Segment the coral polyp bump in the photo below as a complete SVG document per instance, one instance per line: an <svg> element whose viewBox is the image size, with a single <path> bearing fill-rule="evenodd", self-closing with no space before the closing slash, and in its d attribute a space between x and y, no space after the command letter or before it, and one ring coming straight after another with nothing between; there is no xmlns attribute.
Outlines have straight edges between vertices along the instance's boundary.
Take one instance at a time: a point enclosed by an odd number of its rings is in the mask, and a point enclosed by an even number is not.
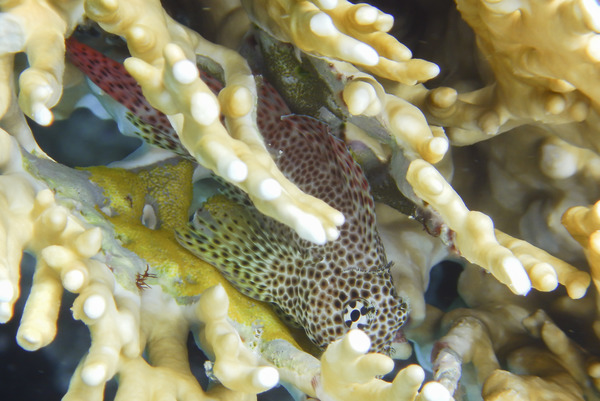
<svg viewBox="0 0 600 401"><path fill-rule="evenodd" d="M115 399L250 400L281 383L293 399L348 400L600 400L598 289L600 241L597 68L600 6L594 1L488 0L378 2L377 6L337 0L165 1L45 0L0 2L0 320L4 323L21 314L15 342L29 352L51 346L67 317L60 309L62 298L72 301L72 316L87 326L92 340L63 391L65 400L101 400L112 379L119 381ZM21 279L21 261L24 251L36 257L31 282ZM143 141L138 150L122 158L124 141L115 131ZM108 148L106 164L70 162L84 155L97 156ZM93 134L100 118L111 122L112 131ZM191 348L200 348L206 359L203 365L189 356ZM71 350L51 358L73 359ZM15 305L27 293L23 311Z"/></svg>

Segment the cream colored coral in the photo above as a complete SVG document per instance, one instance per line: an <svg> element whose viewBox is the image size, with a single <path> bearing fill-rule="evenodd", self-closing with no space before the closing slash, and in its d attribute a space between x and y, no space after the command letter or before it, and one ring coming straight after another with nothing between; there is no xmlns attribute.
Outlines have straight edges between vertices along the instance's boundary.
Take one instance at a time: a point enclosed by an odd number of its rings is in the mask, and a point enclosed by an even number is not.
<svg viewBox="0 0 600 401"><path fill-rule="evenodd" d="M107 31L124 36L134 57L126 61L125 66L141 85L145 95L154 106L170 116L185 148L203 165L247 192L259 210L295 229L301 237L321 244L340 235L337 227L343 223L343 216L323 202L305 194L287 180L277 169L262 140L252 113L256 104L256 89L252 74L245 60L235 52L210 43L194 32L173 21L164 11L158 1L120 3L102 0L86 1L87 15L97 21ZM205 55L219 63L223 68L226 85L217 99L199 77L195 62L196 54ZM221 112L226 116L228 130L221 123L219 117Z"/></svg>
<svg viewBox="0 0 600 401"><path fill-rule="evenodd" d="M117 399L131 399L133 390L139 395L139 374L149 374L158 377L151 387L145 387L147 396L177 394L185 399L193 400L206 398L189 370L186 345L189 324L182 307L176 305L174 300L158 291L146 290L144 296L126 290L116 283L111 268L92 258L100 251L102 236L99 228L87 229L73 213L56 203L53 193L29 177L21 168L21 155L15 139L0 130L0 200L4 217L0 233L4 238L1 256L4 261L0 266L0 291L2 322L9 320L19 291L19 262L24 249L34 252L38 259L32 286L18 331L17 341L26 350L36 350L47 345L54 339L63 288L79 294L72 307L74 317L84 322L90 329L92 344L72 378L65 400L102 400L106 381L119 373L123 386ZM226 320L227 298L219 298L219 289L209 291L200 303L207 343L216 356L215 375L234 389L217 388L213 396L220 400L251 399L256 392L263 391L277 383L277 371L269 367L255 367L257 358L239 342L239 336ZM145 347L148 351L151 367L140 356ZM237 338L238 347L231 347L231 340Z"/></svg>
<svg viewBox="0 0 600 401"><path fill-rule="evenodd" d="M538 248L524 241L516 239L498 230L494 230L491 218L481 213L468 210L459 196L434 167L421 160L413 161L408 170L407 179L419 197L433 206L441 215L450 228L456 232L456 246L463 256L470 261L478 264L488 270L503 283L508 285L516 294L525 294L532 287L542 291L553 291L559 282L567 287L570 297L582 298L589 284L589 275Z"/></svg>
<svg viewBox="0 0 600 401"><path fill-rule="evenodd" d="M76 26L83 16L82 0L56 1L44 1L26 0L24 1L5 1L0 4L0 55L3 54L0 81L0 117L4 115L11 98L12 69L13 57L12 53L26 51L30 66L22 72L19 78L19 103L23 111L35 121L43 125L49 125L53 119L50 109L57 103L62 93L62 82L64 67L64 56L65 52L64 39Z"/></svg>
<svg viewBox="0 0 600 401"><path fill-rule="evenodd" d="M54 337L57 314L63 287L75 292L79 291L87 284L90 258L100 250L101 235L98 229L88 229L66 209L56 204L53 193L31 178L22 170L20 150L15 140L0 129L0 168L2 172L0 179L0 200L4 205L2 209L5 216L0 232L4 246L0 253L3 262L0 266L0 308L2 321L7 321L12 315L12 307L19 294L19 265L23 250L28 250L38 255L38 268L34 276L34 284L26 306L21 328L18 335L20 344L28 349L37 349L48 344Z"/></svg>
<svg viewBox="0 0 600 401"><path fill-rule="evenodd" d="M591 207L587 207L581 206L568 209L563 216L562 221L569 232L585 249L590 268L592 279L597 289L600 289L600 201Z"/></svg>
<svg viewBox="0 0 600 401"><path fill-rule="evenodd" d="M467 264L459 279L458 291L469 308L454 309L444 315L441 321L441 331L447 333L435 341L431 357L434 379L440 381L452 394L457 389L466 364L472 362L475 369L477 382L484 383L488 376L501 366L497 351L506 349L514 342L518 343L528 336L528 332L521 322L530 315L530 311L518 303L526 298L511 294L507 288L489 275L483 274L475 265Z"/></svg>
<svg viewBox="0 0 600 401"><path fill-rule="evenodd" d="M564 213L562 221L565 226L574 239L578 241L582 246L590 251L594 249L595 244L592 237L600 228L600 201L591 207L581 206L571 208Z"/></svg>
<svg viewBox="0 0 600 401"><path fill-rule="evenodd" d="M274 368L256 365L258 358L241 343L238 334L226 320L227 297L222 287L215 287L206 291L197 307L204 325L199 336L206 340L207 351L215 356L213 374L228 387L217 386L205 394L190 370L186 345L190 322L184 307L178 306L172 298L157 288L147 288L141 296L120 288L105 265L98 263L91 265L89 283L82 291L73 306L74 317L85 322L91 331L92 345L73 375L65 400L102 400L105 383L116 374L120 377L116 400L149 399L156 397L174 397L185 400L253 400L257 392L263 391L278 383L278 374ZM148 361L141 358L141 351L146 348ZM140 379L148 384L140 387ZM231 344L236 338L237 344Z"/></svg>
<svg viewBox="0 0 600 401"><path fill-rule="evenodd" d="M328 60L329 74L335 73L335 80L342 82L341 96L350 116L364 116L373 117L380 122L393 140L383 142L387 144L392 142L394 150L397 146L407 153L416 155L431 163L438 163L444 156L449 148L449 144L443 130L439 127L430 126L422 112L412 104L401 97L387 93L383 86L372 76L360 71L354 66L347 63L334 60Z"/></svg>
<svg viewBox="0 0 600 401"><path fill-rule="evenodd" d="M105 382L112 378L119 370L120 354L130 358L138 356L142 350L140 342L139 324L139 296L124 290L119 297L114 277L106 265L98 263L91 272L91 278L89 284L76 299L72 308L74 318L82 321L88 326L91 336L91 345L89 351L80 364L80 375L74 375L71 382L72 387L86 386L98 388L103 388Z"/></svg>
<svg viewBox="0 0 600 401"><path fill-rule="evenodd" d="M106 265L91 259L101 248L102 236L98 228L89 229L74 215L65 208L57 204L51 191L27 176L21 166L21 156L15 140L9 137L4 131L0 131L2 143L3 159L0 185L6 224L1 229L8 247L1 252L4 262L0 269L0 285L2 305L2 320L6 321L11 317L12 307L18 296L19 263L23 250L31 251L37 256L38 261L30 294L27 300L17 335L17 340L22 347L28 350L36 350L49 344L54 339L63 287L72 292L80 293L74 304L74 315L83 320L90 326L93 341L89 353L81 367L81 381L90 386L99 386L113 376L116 371L119 354L123 348L126 354L140 354L139 339L135 333L136 324L116 324L136 321L128 318L124 319L115 311L113 291L114 278Z"/></svg>
<svg viewBox="0 0 600 401"><path fill-rule="evenodd" d="M416 160L410 163L407 173L407 180L412 186L416 194L439 212L448 226L456 232L456 245L461 254L468 260L481 266L492 273L499 281L506 284L514 293L524 295L531 289L531 282L521 262L513 255L511 251L499 244L494 235L493 223L489 217L482 213L468 210L460 197L433 166L422 160Z"/></svg>
<svg viewBox="0 0 600 401"><path fill-rule="evenodd" d="M483 382L493 370L498 369L500 365L495 353L488 327L476 316L471 316L468 310L459 310L443 318L448 321L452 321L452 325L446 334L437 341L432 357L432 362L434 374L434 378L448 390L450 394L454 394L462 377L463 365L472 362L476 368L478 381ZM463 316L456 316L462 312Z"/></svg>
<svg viewBox="0 0 600 401"><path fill-rule="evenodd" d="M569 178L577 174L581 174L597 181L600 177L600 156L596 153L590 150L574 146L556 137L550 137L545 140L541 146L540 169L545 175L552 179L559 180Z"/></svg>
<svg viewBox="0 0 600 401"><path fill-rule="evenodd" d="M275 368L267 366L260 366L258 355L254 353L243 344L239 335L233 327L227 320L227 312L229 304L227 295L221 284L207 290L203 293L196 309L197 316L205 325L201 335L201 341L206 351L214 355L215 361L213 365L213 372L220 382L228 388L243 393L258 393L266 390L277 384L279 380L279 374Z"/></svg>
<svg viewBox="0 0 600 401"><path fill-rule="evenodd" d="M432 353L434 378L444 385L451 393L457 389L466 365L471 361L477 373L477 382L483 385L484 400L527 399L543 392L550 396L554 390L565 399L581 399L584 395L589 396L594 392L590 384L588 353L583 350L549 319L548 315L542 310L533 310L538 302L510 294L507 289L488 275L482 275L474 265L467 265L460 278L459 292L469 307L451 310L442 318L442 329L447 333L436 341ZM500 362L508 363L509 372L500 370Z"/></svg>
<svg viewBox="0 0 600 401"><path fill-rule="evenodd" d="M522 347L511 352L507 359L508 366L512 372L520 372L516 374L501 370L494 371L487 379L483 388L483 395L485 400L524 399L531 397L541 398L551 400L573 400L594 399L596 395L595 390L591 388L590 381L586 367L586 360L587 356L583 350L567 337L565 333L552 322L543 310L539 310L523 320L523 324L534 337L540 337L548 349L537 346Z"/></svg>
<svg viewBox="0 0 600 401"><path fill-rule="evenodd" d="M424 377L424 370L416 365L411 365L399 371L391 384L376 377L388 373L394 366L393 360L383 354L367 353L371 343L368 336L360 330L351 330L338 340L330 344L319 360L294 347L286 341L280 340L271 341L261 346L261 355L280 371L282 381L292 385L311 397L316 397L322 400L338 401L371 400L385 401L390 400L398 401L407 400L448 401L452 399L444 388L437 382L427 383L421 388Z"/></svg>
<svg viewBox="0 0 600 401"><path fill-rule="evenodd" d="M82 0L57 1L51 0L46 1L27 0L23 1L4 1L0 3L0 126L9 131L27 151L45 155L37 144L22 112L39 124L47 125L53 121L53 115L50 110L58 101L62 93L62 83L64 67L64 36L73 30L83 14ZM26 52L29 65L18 77L18 89L15 85L15 55L19 52Z"/></svg>
<svg viewBox="0 0 600 401"><path fill-rule="evenodd" d="M387 123L399 146L413 150L429 163L438 163L444 156L448 150L449 144L443 130L430 127L425 118L420 110L408 102L394 95L386 95L385 102L384 113Z"/></svg>
<svg viewBox="0 0 600 401"><path fill-rule="evenodd" d="M183 401L199 401L203 400L216 401L249 401L256 400L256 395L239 393L218 385L205 392L188 368L183 372L168 366L157 366L151 365L141 357L124 361L119 373L119 387L115 397L115 401L146 400L156 398L161 399L173 397ZM187 363L186 359L182 359L180 363ZM183 356L187 359L187 354ZM141 387L140 383L145 383Z"/></svg>
<svg viewBox="0 0 600 401"><path fill-rule="evenodd" d="M579 91L596 104L600 101L600 94L597 83L597 77L593 74L594 64L600 61L600 23L598 16L600 8L596 2L587 0L544 3L530 0L512 2L504 1L481 1L461 0L456 3L463 18L468 22L478 35L478 46L488 57L492 57L491 64L493 69L515 76L530 76L530 82L535 82L557 94ZM564 54L571 54L568 60L564 60Z"/></svg>
<svg viewBox="0 0 600 401"><path fill-rule="evenodd" d="M600 201L590 207L580 206L569 208L562 217L562 222L571 235L582 245L586 255L590 269L592 280L597 290L600 290ZM594 324L594 329L597 335L600 336L600 318ZM596 302L599 302L597 298Z"/></svg>
<svg viewBox="0 0 600 401"><path fill-rule="evenodd" d="M424 371L418 365L410 365L399 372L392 383L387 383L375 377L388 373L394 366L393 361L385 355L367 352L370 347L370 341L367 335L359 330L351 330L341 339L330 344L321 359L321 372L316 389L317 397L324 399L351 401L366 400L395 401L414 400L445 401L451 399L450 394L437 382L428 383L419 391L424 378Z"/></svg>
<svg viewBox="0 0 600 401"><path fill-rule="evenodd" d="M484 401L520 401L536 399L542 399L548 401L583 401L584 399L578 387L568 375L563 372L551 376L543 377L532 375L518 375L505 370L496 370L490 375L483 388L482 393ZM529 354L529 358L539 358L539 355Z"/></svg>
<svg viewBox="0 0 600 401"><path fill-rule="evenodd" d="M115 400L167 398L171 397L187 401L208 400L233 401L256 400L255 392L248 391L243 392L218 385L205 394L190 369L186 343L190 327L190 320L185 307L177 305L173 299L158 288L147 288L140 297L131 293L124 293L117 285L115 295L116 308L111 304L104 314L96 319L90 319L88 315L83 316L92 333L92 345L87 356L83 358L72 379L65 400L102 400L105 382L100 379L102 373L110 373L96 365L88 375L85 368L90 369L89 359L93 358L109 357L114 365L114 371L119 377L119 386ZM139 337L146 350L147 360L142 357L140 348L128 347L123 341L128 335L131 339ZM252 385L252 380L246 377L238 377L238 385L249 391ZM206 326L220 323L206 316ZM122 351L114 350L120 343L125 345ZM95 325L111 328L112 332L104 332L102 328ZM241 369L244 363L240 360L236 368ZM76 301L75 312L79 313L79 306ZM228 371L229 377L236 373ZM218 341L222 338L218 336L214 339ZM218 347L222 344L211 344Z"/></svg>
<svg viewBox="0 0 600 401"><path fill-rule="evenodd" d="M439 73L439 69L435 64L419 59L413 59L410 50L386 33L393 26L393 17L383 13L369 4L353 4L344 0L306 1L284 0L244 0L243 4L254 22L281 41L292 43L303 51L346 61L361 66L371 73L385 78L411 85L419 81L425 81L434 77Z"/></svg>
<svg viewBox="0 0 600 401"><path fill-rule="evenodd" d="M575 342L568 337L566 333L557 326L543 310L538 310L523 321L523 325L536 337L541 338L548 349L555 355L556 359L559 363L582 388L587 387L589 378L586 366L587 355Z"/></svg>
<svg viewBox="0 0 600 401"><path fill-rule="evenodd" d="M245 376L237 375L238 388L234 389L217 385L205 393L190 370L187 346L186 345L191 323L196 321L195 317L191 319L185 307L177 305L169 295L163 293L157 288L149 288L142 295L141 326L147 349L148 363L140 357L128 359L123 358L119 372L120 382L116 400L128 400L133 398L148 399L174 396L183 400L212 400L231 401L256 400L256 391L252 391L252 380ZM228 301L225 294L225 304L215 305L216 296L221 295L218 289L212 287L204 293L196 308L197 309L217 307L216 311L224 311L226 315ZM205 325L199 336L205 336L210 327L226 325L232 333L236 333L229 324L221 321L216 315L203 315ZM226 378L214 369L213 373L223 382L237 374L247 361L240 359L226 374L230 375ZM220 349L222 338L218 333L209 344L220 353L229 351ZM150 385L141 390L138 384L140 380L147 381ZM216 364L231 362L221 359L222 355L217 354ZM148 382L148 376L154 379ZM260 367L253 370L260 372Z"/></svg>
<svg viewBox="0 0 600 401"><path fill-rule="evenodd" d="M461 0L456 3L462 17L475 32L478 47L494 74L495 82L480 90L459 95L457 101L448 108L430 108L432 117L448 128L448 135L455 144L468 144L487 139L492 135L503 132L516 126L531 123L557 124L584 121L592 108L597 109L600 99L599 85L596 68L600 55L600 24L597 16L600 10L596 2L589 0L554 1L550 2L527 0L510 1L474 0ZM587 133L570 133L571 141L584 142L594 146ZM595 130L592 125L588 130ZM559 128L556 133L561 136Z"/></svg>
<svg viewBox="0 0 600 401"><path fill-rule="evenodd" d="M559 283L565 286L570 297L576 299L580 298L584 296L591 280L590 275L561 260L534 246L525 241L514 238L496 229L495 234L499 243L513 252L521 262L525 268L532 282L532 287L542 291L551 291L555 289Z"/></svg>

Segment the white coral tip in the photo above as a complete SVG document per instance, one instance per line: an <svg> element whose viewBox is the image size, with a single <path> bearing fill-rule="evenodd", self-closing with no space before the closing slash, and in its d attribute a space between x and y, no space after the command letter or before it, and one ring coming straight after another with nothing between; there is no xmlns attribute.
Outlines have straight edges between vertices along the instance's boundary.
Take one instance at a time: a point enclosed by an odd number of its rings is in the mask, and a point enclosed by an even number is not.
<svg viewBox="0 0 600 401"><path fill-rule="evenodd" d="M355 19L358 24L363 25L368 25L372 24L376 22L379 14L378 10L371 6L365 5L359 8L358 8L355 14Z"/></svg>
<svg viewBox="0 0 600 401"><path fill-rule="evenodd" d="M198 69L194 63L188 59L184 59L177 62L173 65L173 76L179 83L184 84L189 84L193 82L198 78L199 74Z"/></svg>
<svg viewBox="0 0 600 401"><path fill-rule="evenodd" d="M50 110L45 106L41 104L38 104L33 107L32 113L33 111L33 116L34 121L40 125L45 126L50 125L53 121L53 116Z"/></svg>
<svg viewBox="0 0 600 401"><path fill-rule="evenodd" d="M258 369L253 376L253 384L257 387L267 389L274 387L279 381L279 374L276 368L270 367L263 367Z"/></svg>
<svg viewBox="0 0 600 401"><path fill-rule="evenodd" d="M338 229L334 228L328 228L326 231L327 240L332 241L334 241L338 239L340 235L340 231Z"/></svg>
<svg viewBox="0 0 600 401"><path fill-rule="evenodd" d="M1 280L0 283L0 302L8 302L12 300L14 296L14 290L13 286L10 281L6 280Z"/></svg>
<svg viewBox="0 0 600 401"><path fill-rule="evenodd" d="M538 263L530 270L529 274L537 289L541 291L547 292L552 291L558 286L558 278L555 271L550 264L546 263Z"/></svg>
<svg viewBox="0 0 600 401"><path fill-rule="evenodd" d="M0 302L0 323L5 323L9 321L12 316L12 309L10 304L6 302Z"/></svg>
<svg viewBox="0 0 600 401"><path fill-rule="evenodd" d="M348 108L348 111L353 115L359 115L364 113L371 104L372 102L376 100L376 95L372 86L366 82L360 81L351 81L346 87L343 92L343 98Z"/></svg>
<svg viewBox="0 0 600 401"><path fill-rule="evenodd" d="M450 401L452 398L448 391L441 383L437 382L428 382L423 388L420 395L422 400L427 401Z"/></svg>
<svg viewBox="0 0 600 401"><path fill-rule="evenodd" d="M309 215L298 210L301 215L297 216L295 227L294 225L295 230L300 237L304 239L319 245L325 244L327 239L325 231L319 219L312 215Z"/></svg>
<svg viewBox="0 0 600 401"><path fill-rule="evenodd" d="M246 164L242 161L238 159L234 159L221 168L219 169L222 176L232 182L239 182L243 181L247 178L248 172L248 168Z"/></svg>
<svg viewBox="0 0 600 401"><path fill-rule="evenodd" d="M379 17L375 27L382 32L387 32L393 28L394 22L394 17L388 14L384 14ZM403 51L404 55L402 59L406 60L411 59L412 55L410 51Z"/></svg>
<svg viewBox="0 0 600 401"><path fill-rule="evenodd" d="M85 280L85 275L81 271L77 270L71 270L64 275L62 279L62 283L65 289L71 292L76 292L80 290Z"/></svg>
<svg viewBox="0 0 600 401"><path fill-rule="evenodd" d="M315 5L321 9L324 10L331 10L337 7L338 3L338 0L315 0Z"/></svg>
<svg viewBox="0 0 600 401"><path fill-rule="evenodd" d="M191 102L191 112L194 119L201 125L208 126L215 122L218 118L220 114L220 108L218 103L214 97L210 94L205 92L197 92L192 95Z"/></svg>
<svg viewBox="0 0 600 401"><path fill-rule="evenodd" d="M422 69L421 73L424 75L423 80L426 80L431 79L439 75L440 71L441 71L439 66L437 64L433 63L428 63L420 68Z"/></svg>
<svg viewBox="0 0 600 401"><path fill-rule="evenodd" d="M269 178L262 181L259 185L258 194L262 199L267 200L273 200L279 198L282 192L282 188L280 184L273 178Z"/></svg>
<svg viewBox="0 0 600 401"><path fill-rule="evenodd" d="M508 277L509 282L507 284L514 293L518 295L526 295L531 288L531 282L521 262L515 256L510 256L503 259L501 263L502 269L503 271Z"/></svg>
<svg viewBox="0 0 600 401"><path fill-rule="evenodd" d="M422 383L425 378L425 372L421 366L415 364L407 366L404 370L405 376L408 379L410 379L411 383L418 384Z"/></svg>
<svg viewBox="0 0 600 401"><path fill-rule="evenodd" d="M42 215L42 222L50 229L56 231L61 231L65 228L67 221L67 213L64 209L60 208L53 208L52 210L48 210L48 212Z"/></svg>
<svg viewBox="0 0 600 401"><path fill-rule="evenodd" d="M52 204L53 204L55 199L53 191L49 189L44 189L40 191L39 191L37 195L35 200L36 204L43 208L46 208Z"/></svg>
<svg viewBox="0 0 600 401"><path fill-rule="evenodd" d="M334 25L332 21L330 16L322 12L321 12L314 15L310 20L309 26L311 31L316 35L322 37L332 36L336 34L337 30Z"/></svg>
<svg viewBox="0 0 600 401"><path fill-rule="evenodd" d="M86 316L92 319L97 319L101 317L104 313L106 309L106 301L101 295L95 294L88 297L84 303L83 310Z"/></svg>
<svg viewBox="0 0 600 401"><path fill-rule="evenodd" d="M595 32L600 33L600 6L596 0L582 0L580 3L582 8L584 20L587 27Z"/></svg>
<svg viewBox="0 0 600 401"><path fill-rule="evenodd" d="M449 147L449 143L448 142L445 138L437 137L432 139L428 142L428 147L431 153L435 155L441 156L445 155Z"/></svg>
<svg viewBox="0 0 600 401"><path fill-rule="evenodd" d="M352 58L356 63L361 64L368 66L376 66L379 62L379 54L371 47L363 43L357 43L352 49Z"/></svg>
<svg viewBox="0 0 600 401"><path fill-rule="evenodd" d="M107 370L105 365L100 363L96 363L84 367L81 373L81 377L84 383L90 386L97 386L101 384L106 380L106 376Z"/></svg>
<svg viewBox="0 0 600 401"><path fill-rule="evenodd" d="M350 330L347 334L348 344L352 350L358 353L363 354L367 353L371 346L371 342L368 336L363 331L355 329L356 330Z"/></svg>
<svg viewBox="0 0 600 401"><path fill-rule="evenodd" d="M345 222L345 218L344 214L338 211L336 211L336 212L332 214L331 218L333 222L336 226L340 226L344 224Z"/></svg>
<svg viewBox="0 0 600 401"><path fill-rule="evenodd" d="M551 144L544 144L542 147L540 166L541 171L550 178L559 179L565 179L570 177L577 173L577 158L572 154L559 146L549 143Z"/></svg>
<svg viewBox="0 0 600 401"><path fill-rule="evenodd" d="M35 330L20 330L17 337L17 341L22 348L29 351L38 350L42 342L41 336L39 332Z"/></svg>

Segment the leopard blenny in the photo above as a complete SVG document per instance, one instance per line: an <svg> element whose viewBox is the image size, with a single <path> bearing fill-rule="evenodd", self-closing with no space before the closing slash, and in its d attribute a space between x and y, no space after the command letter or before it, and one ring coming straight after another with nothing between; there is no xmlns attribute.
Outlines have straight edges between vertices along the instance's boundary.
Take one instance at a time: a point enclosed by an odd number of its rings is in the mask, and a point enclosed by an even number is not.
<svg viewBox="0 0 600 401"><path fill-rule="evenodd" d="M340 230L339 238L324 245L317 245L301 239L292 229L258 212L244 193L230 185L224 183L220 193L207 199L199 210L194 213L187 229L177 232L179 242L200 258L212 264L239 290L250 297L270 303L288 323L302 327L312 342L323 349L350 329L358 328L366 332L372 341L374 351L390 353L392 341L408 317L408 304L396 294L389 271L389 265L375 225L374 202L369 190L369 185L360 167L354 160L343 142L330 134L326 125L310 117L293 115L279 94L262 77L257 77L258 92L257 123L265 141L279 169L302 190L323 200L344 214L346 221ZM165 116L150 106L144 98L139 87L122 66L85 45L72 41L67 43L70 56L92 81L113 99L123 105L123 111L113 112L133 125L132 132L153 145L168 149L185 157L189 157ZM201 72L201 77L217 93L221 86L217 80Z"/></svg>
<svg viewBox="0 0 600 401"><path fill-rule="evenodd" d="M311 341L322 349L351 329L359 328L369 335L375 351L390 353L392 341L407 318L409 305L396 294L389 271L389 265L375 225L374 202L369 190L369 185L360 167L353 159L344 143L330 134L326 125L310 117L293 115L271 85L259 78L258 125L279 169L302 190L323 200L344 214L346 221L337 240L321 245L315 245L299 238L293 230L258 212L244 194L233 188L226 188L220 194L208 199L193 217L187 231L177 233L180 243L201 258L217 267L238 290L253 298L272 303L281 316L290 323L303 327Z"/></svg>

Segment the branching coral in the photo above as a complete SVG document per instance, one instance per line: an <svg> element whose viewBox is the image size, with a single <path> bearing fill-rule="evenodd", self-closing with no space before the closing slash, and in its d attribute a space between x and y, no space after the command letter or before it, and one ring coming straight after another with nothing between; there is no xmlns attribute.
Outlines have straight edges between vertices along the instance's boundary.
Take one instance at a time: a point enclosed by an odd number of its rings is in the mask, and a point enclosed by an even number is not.
<svg viewBox="0 0 600 401"><path fill-rule="evenodd" d="M570 399L581 399L584 393L591 398L595 397L587 370L589 355L575 344L548 316L544 309L533 310L536 306L535 302L528 304L512 300L509 295L504 305L491 304L483 297L466 297L472 309L457 309L444 316L443 324L453 323L447 334L437 344L441 348L436 359L439 363L439 375L452 371L450 367L460 370L460 365L472 361L477 370L479 380L483 383L483 395L485 399L505 399L513 390L504 386L511 380L522 389L516 393L522 397L530 392L534 394L545 393L550 397ZM463 274L461 288L466 288L476 280L490 292L504 291L488 279L479 277L475 270L471 269ZM511 373L501 370L497 357L506 358ZM458 366L447 363L453 360ZM543 390L543 382L548 387Z"/></svg>
<svg viewBox="0 0 600 401"><path fill-rule="evenodd" d="M594 138L597 134L592 124L574 124L588 119L596 121L598 94L594 83L597 78L594 70L599 58L598 43L598 5L592 1L554 1L549 3L536 1L467 1L457 1L457 7L465 21L470 25L477 35L477 45L488 63L485 68L491 69L495 81L482 89L461 95L450 105L439 104L429 109L433 118L449 128L448 133L454 143L464 145L488 139L492 136L518 126L535 122L542 122L549 125L571 123L578 128L570 130L548 128L555 134L575 144L598 149ZM568 61L563 57L569 53Z"/></svg>
<svg viewBox="0 0 600 401"><path fill-rule="evenodd" d="M61 96L64 67L64 37L69 35L83 16L82 1L59 2L55 1L45 1L41 2L31 1L20 2L16 1L7 1L2 4L2 65L2 73L0 115L4 115L9 107L12 96L13 54L22 51L27 52L29 67L19 75L19 104L23 112L42 125L49 125L52 121L52 115L49 109L56 105Z"/></svg>
<svg viewBox="0 0 600 401"><path fill-rule="evenodd" d="M393 367L393 361L389 358L379 354L365 354L368 350L370 344L367 336L359 331L349 331L345 337L331 344L322 357L321 373L317 387L317 395L335 394L334 398L342 400L365 400L374 396L379 400L412 400L416 398L424 400L446 400L450 398L446 391L437 383L427 383L420 392L419 388L424 378L424 372L420 367L412 365L405 368L399 372L392 383L385 383L375 377L389 372Z"/></svg>
<svg viewBox="0 0 600 401"><path fill-rule="evenodd" d="M137 78L150 102L167 114L184 116L175 125L185 147L204 165L226 179L239 185L250 194L258 208L296 229L301 236L320 244L336 237L337 227L343 223L343 216L322 202L304 194L282 176L277 169L265 148L252 115L256 97L255 84L246 62L236 53L208 42L194 32L173 21L163 10L158 2L122 3L89 1L84 4L87 17L92 18L108 31L126 37L133 59L127 63L132 74ZM50 7L56 15L47 12L44 17L53 18L48 24L51 35L36 31L33 27L19 21L20 17L32 22L36 14L20 16L24 7L6 7L3 15L9 27L14 27L4 38L7 42L5 53L27 49L32 66L21 74L19 102L24 112L43 125L52 123L52 115L49 109L56 104L62 91L62 76L64 68L64 45L62 39L72 32L77 21L82 17L81 2L73 2L74 10L66 10L62 14ZM218 101L209 89L198 77L198 71L190 60L195 60L195 54L208 55L223 67L226 85ZM53 52L42 54L38 48L26 43L33 31L52 41ZM6 55L4 99L11 99L12 56ZM222 124L218 118L221 110L227 118L229 131ZM27 135L22 141L25 146L33 147L33 141ZM2 106L4 115L10 104ZM33 41L37 45L43 46L44 41Z"/></svg>
<svg viewBox="0 0 600 401"><path fill-rule="evenodd" d="M386 33L393 26L393 17L383 13L374 7L367 4L353 4L344 0L334 1L279 1L275 2L261 1L246 2L252 19L260 26L279 40L293 43L302 50L346 61L366 68L370 73L407 84L413 84L418 81L426 81L438 74L439 68L434 64L423 60L413 59L410 50Z"/></svg>
<svg viewBox="0 0 600 401"><path fill-rule="evenodd" d="M211 42L189 22L200 8L195 2L123 1L114 0L0 1L0 303L0 322L9 321L19 294L19 263L24 250L38 259L16 340L26 350L42 349L54 339L63 289L77 294L71 312L91 330L91 346L73 375L65 400L100 400L111 377L120 380L116 399L251 400L280 381L293 391L324 400L449 400L483 396L485 400L538 399L599 399L600 377L596 343L599 335L600 253L598 199L598 88L595 70L600 59L598 5L590 0L550 1L456 0L457 10L473 32L481 57L481 77L466 77L487 86L460 94L460 77L438 88L424 86L441 71L437 64L415 57L402 42L411 40L393 20L411 19L410 10L388 14L370 5L337 0L296 1L274 0L204 2L215 25L232 30L217 34L231 49ZM386 314L362 303L376 295L371 284L347 281L354 304L345 308L346 299L334 299L331 318L344 328L321 354L301 331L288 327L269 306L240 294L218 271L182 248L176 241L192 210L217 191L229 191L243 209L252 202L257 210L291 227L299 237L297 254L322 268L326 241L350 271L360 270L351 247L376 248L382 265L375 268L395 280L388 295L410 300L410 320L385 351L398 358L409 358L413 341L420 364L402 367L390 384L378 378L395 367L389 356L368 352L371 343L360 327ZM75 85L81 77L65 60L65 41L84 22L92 32L124 38L130 56L124 63L150 104L169 118L175 141L193 157L184 160L165 152L160 162L137 159L130 169L99 166L77 171L51 160L38 145L24 116L43 126L69 114L87 89ZM301 190L276 167L281 158L314 164L295 153L293 158L268 144L266 130L290 128L289 135L303 135L318 146L323 144L306 133L318 125L323 137L347 152L339 138L347 142L349 163L325 152L324 160L341 168L335 177L310 176L319 183L337 181L369 191L366 181L350 179L364 172L377 203L377 223L366 214L364 226L381 234L370 246L353 237L337 239L349 224L338 210ZM463 264L455 307L427 304L436 300L427 292L436 263L447 258ZM190 332L210 360L205 366L212 385L203 390L192 372L186 344ZM228 242L233 255L252 251L263 269L271 268L261 256L275 246L273 242L240 248ZM240 257L237 276L260 289ZM217 91L203 81L199 69L211 74L224 85ZM272 288L291 294L298 283L290 277ZM374 202L368 195L342 200L370 209ZM118 47L119 40L109 38L100 47ZM221 178L212 181L195 161ZM216 253L207 261L223 257L215 247L201 251ZM432 381L424 384L424 367L432 371ZM222 179L243 190L249 198L224 184ZM261 112L260 105L277 109L277 113ZM459 57L476 49L457 49ZM27 55L27 67L15 54ZM273 94L279 90L287 105ZM220 223L205 229L214 233ZM431 354L431 365L421 356Z"/></svg>
<svg viewBox="0 0 600 401"><path fill-rule="evenodd" d="M128 46L133 58L125 62L129 72L137 79L150 103L168 115L179 115L174 123L184 146L202 164L227 180L236 184L248 192L259 210L291 226L303 237L317 243L322 243L329 239L336 239L337 227L343 223L343 216L322 202L302 193L279 172L265 148L252 114L256 101L256 88L250 70L245 61L236 53L208 42L194 32L186 29L171 19L156 2L148 9L148 2L131 3L118 5L99 1L86 3L87 14L109 32L121 35L128 39ZM199 77L195 66L190 60L195 60L195 54L208 56L223 67L225 86L217 99ZM221 110L226 118L228 130L222 125L219 117ZM145 13L138 13L143 8Z"/></svg>

